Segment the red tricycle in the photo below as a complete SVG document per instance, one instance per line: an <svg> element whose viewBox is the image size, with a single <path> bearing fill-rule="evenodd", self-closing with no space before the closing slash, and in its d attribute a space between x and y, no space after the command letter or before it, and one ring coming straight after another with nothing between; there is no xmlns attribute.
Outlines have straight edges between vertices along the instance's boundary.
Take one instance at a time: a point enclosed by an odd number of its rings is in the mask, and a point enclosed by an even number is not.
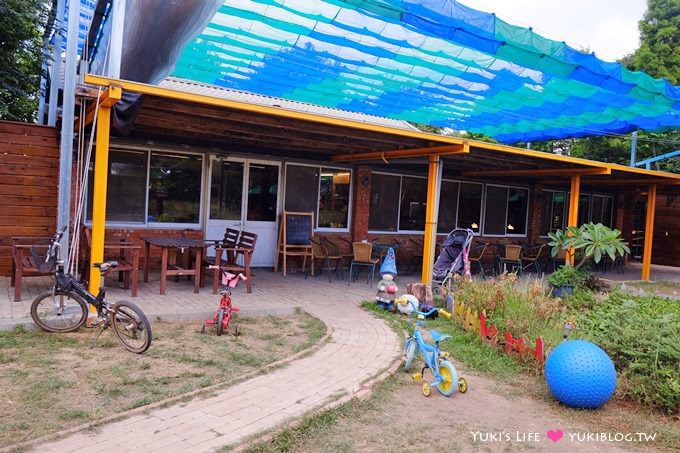
<svg viewBox="0 0 680 453"><path fill-rule="evenodd" d="M233 313L239 312L239 307L232 305L231 292L228 288L235 288L239 280L246 280L246 277L242 274L235 275L227 272L223 272L222 279L222 284L226 287L218 292L221 296L218 309L215 313L213 319L206 320L202 323L201 332L204 334L207 326L216 326L216 332L219 337L225 332L228 332L229 324ZM240 332L239 326L235 325L231 333L235 336L238 336Z"/></svg>

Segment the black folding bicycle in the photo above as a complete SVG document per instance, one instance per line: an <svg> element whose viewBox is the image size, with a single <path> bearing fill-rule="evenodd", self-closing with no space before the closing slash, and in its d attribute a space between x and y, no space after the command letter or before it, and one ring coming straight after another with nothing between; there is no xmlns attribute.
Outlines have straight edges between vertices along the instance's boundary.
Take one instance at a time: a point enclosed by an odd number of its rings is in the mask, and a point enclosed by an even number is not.
<svg viewBox="0 0 680 453"><path fill-rule="evenodd" d="M86 323L88 315L88 303L96 308L97 316L92 326L99 329L95 342L106 328L112 327L115 334L124 348L131 352L140 354L149 349L152 339L151 325L143 312L136 304L128 301L120 301L110 304L106 299L104 276L119 264L115 261L93 263L93 267L99 269L102 277L99 292L96 296L89 292L80 280L64 271L64 262L60 258L60 241L64 233L65 228L50 239L45 254L45 244L33 246L31 252L41 272L54 272L54 287L36 297L31 306L31 317L40 328L48 332L61 333L76 331Z"/></svg>

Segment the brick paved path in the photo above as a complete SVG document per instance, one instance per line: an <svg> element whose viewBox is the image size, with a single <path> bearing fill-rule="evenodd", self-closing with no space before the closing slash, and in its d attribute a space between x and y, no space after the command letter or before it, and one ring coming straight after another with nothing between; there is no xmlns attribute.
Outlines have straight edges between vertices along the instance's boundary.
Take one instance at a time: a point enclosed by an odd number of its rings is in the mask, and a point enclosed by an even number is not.
<svg viewBox="0 0 680 453"><path fill-rule="evenodd" d="M248 295L239 287L234 294L235 303L251 308L269 307L273 310L297 306L322 320L333 329L331 340L310 356L293 362L285 367L225 389L215 396L152 411L146 415L138 415L97 428L94 432L80 432L59 440L38 446L34 451L59 452L185 451L198 452L210 451L226 445L236 445L246 437L274 427L336 398L340 395L357 391L365 380L384 370L401 354L399 337L381 321L358 307L360 300L373 298L376 292L361 281L354 283L348 288L346 282L335 280L331 283L323 277L303 280L300 275L291 275L287 278L260 270L252 294ZM167 297L158 297L152 284L146 296L135 299L149 314L158 311L172 312L164 304L172 306L185 299L187 310L213 309L218 300L205 288L199 296L186 294L191 288L187 281L169 286ZM405 278L398 283L405 288Z"/></svg>

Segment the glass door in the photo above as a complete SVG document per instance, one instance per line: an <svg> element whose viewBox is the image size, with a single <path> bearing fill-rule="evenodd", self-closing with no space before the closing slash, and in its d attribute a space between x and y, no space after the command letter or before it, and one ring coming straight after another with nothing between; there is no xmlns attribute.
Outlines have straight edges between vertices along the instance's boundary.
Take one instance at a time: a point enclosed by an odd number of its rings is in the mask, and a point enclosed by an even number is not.
<svg viewBox="0 0 680 453"><path fill-rule="evenodd" d="M210 240L223 238L226 228L249 231L258 235L255 251L251 262L251 266L273 266L276 247L279 206L280 163L240 159L226 159L212 158L210 168L210 181L209 213L206 225L206 238ZM209 249L208 254L214 254L214 251Z"/></svg>

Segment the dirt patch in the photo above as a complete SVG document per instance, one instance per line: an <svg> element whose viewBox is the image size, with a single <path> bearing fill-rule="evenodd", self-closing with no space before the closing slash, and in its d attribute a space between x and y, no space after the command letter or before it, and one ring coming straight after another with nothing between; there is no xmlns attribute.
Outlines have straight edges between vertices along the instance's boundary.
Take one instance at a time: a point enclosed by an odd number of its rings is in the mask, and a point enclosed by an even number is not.
<svg viewBox="0 0 680 453"><path fill-rule="evenodd" d="M305 314L291 316L236 319L243 333L238 337L227 335L218 338L213 332L200 334L200 323L174 323L156 322L152 327L154 336L152 346L146 354L138 355L127 352L120 346L112 332L105 332L94 348L90 348L95 335L90 329L70 334L51 334L21 330L0 333L0 442L0 447L25 441L117 413L236 378L243 374L308 348L324 335L325 327L322 322Z"/></svg>
<svg viewBox="0 0 680 453"><path fill-rule="evenodd" d="M593 436L603 432L609 436L641 432L653 434L658 426L652 418L648 425L630 417L636 417L634 409L614 402L597 411L578 411L561 406L553 401L537 380L529 379L525 382L509 385L481 375L464 372L470 387L466 394L455 394L449 399L434 390L431 397L426 398L422 395L419 384L412 382L409 375L400 371L377 389L373 397L365 405L360 403L348 413L338 417L337 422L304 438L291 450L300 452L375 451L514 451L556 451L611 452L637 450L656 451L655 447L672 451L670 436L680 436L680 424L672 421L656 436L665 436L664 442L614 442L598 440ZM548 438L548 431L563 432L562 438L554 442Z"/></svg>

